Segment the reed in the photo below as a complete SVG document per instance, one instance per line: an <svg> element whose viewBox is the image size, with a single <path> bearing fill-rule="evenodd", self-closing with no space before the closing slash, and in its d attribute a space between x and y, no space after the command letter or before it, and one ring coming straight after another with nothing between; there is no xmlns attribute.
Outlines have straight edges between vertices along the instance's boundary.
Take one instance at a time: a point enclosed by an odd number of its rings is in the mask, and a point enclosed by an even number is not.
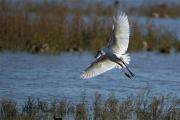
<svg viewBox="0 0 180 120"><path fill-rule="evenodd" d="M168 18L168 17L172 18L176 18L180 16L180 13L177 11L180 11L180 4L151 4L153 5L146 4L142 4L142 5L137 7L135 6L130 6L128 10L129 12L129 14L134 14L142 16L153 17L164 18Z"/></svg>
<svg viewBox="0 0 180 120"><path fill-rule="evenodd" d="M157 96L151 97L144 94L132 97L128 97L122 100L118 100L115 96L111 95L106 99L104 101L101 97L102 95L98 93L95 94L95 99L93 103L87 101L80 101L75 103L71 102L66 99L57 100L57 99L51 102L38 99L34 99L29 96L20 109L18 108L20 105L17 106L16 102L12 100L0 100L0 120L31 120L42 119L44 120L53 119L53 117L64 119L66 118L78 120L92 120L90 119L99 120L107 120L111 119L116 120L130 120L134 119L143 120L178 120L180 117L180 113L179 98L168 96Z"/></svg>
<svg viewBox="0 0 180 120"><path fill-rule="evenodd" d="M24 1L22 6L14 7L11 1L1 0L0 3L0 50L20 51L24 51L34 53L59 53L63 51L81 51L85 50L92 51L96 51L108 42L109 31L111 30L112 20L107 16L112 14L114 10L110 10L110 13L102 12L104 14L101 14L101 8L103 12L104 11L101 4L96 4L95 8L89 9L94 6L89 6L88 10L95 14L93 14L86 11L85 15L82 10L76 10L79 8L70 8L65 5L60 3L56 4L49 3L45 1L41 4L37 4L25 1ZM158 50L162 51L164 48L168 49L173 48L179 51L179 44L174 44L179 42L176 36L171 32L165 31L158 35L159 31L163 31L165 29L158 26L154 26L147 22L147 26L141 27L137 21L132 24L133 29L131 33L129 51L154 50Z"/></svg>

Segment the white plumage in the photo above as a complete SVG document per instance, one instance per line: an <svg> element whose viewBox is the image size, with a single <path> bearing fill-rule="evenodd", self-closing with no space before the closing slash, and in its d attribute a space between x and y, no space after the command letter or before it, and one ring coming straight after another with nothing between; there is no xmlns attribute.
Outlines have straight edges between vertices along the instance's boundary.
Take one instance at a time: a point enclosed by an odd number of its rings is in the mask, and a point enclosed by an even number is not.
<svg viewBox="0 0 180 120"><path fill-rule="evenodd" d="M115 52L117 56L119 56L123 54L127 51L129 42L129 24L127 16L123 13L119 13L121 14L115 18L114 16L113 19L114 27L113 32L116 32L111 36L114 36L114 39L111 39L109 46L113 51L114 52Z"/></svg>
<svg viewBox="0 0 180 120"><path fill-rule="evenodd" d="M113 24L112 31L110 36L108 45L104 48L99 51L101 53L100 57L98 57L81 73L81 78L85 79L89 78L94 77L103 73L114 68L123 68L123 70L127 77L131 78L130 75L125 72L124 68L127 68L127 69L133 77L134 76L133 73L130 72L126 65L129 64L130 60L130 56L129 58L128 54L125 54L128 48L129 40L129 25L128 18L125 14L121 12L118 16L114 17L113 18Z"/></svg>
<svg viewBox="0 0 180 120"><path fill-rule="evenodd" d="M101 56L89 65L87 69L81 73L81 77L85 79L89 78L94 77L103 73L114 68L116 65L117 64L108 59L106 55L103 55Z"/></svg>

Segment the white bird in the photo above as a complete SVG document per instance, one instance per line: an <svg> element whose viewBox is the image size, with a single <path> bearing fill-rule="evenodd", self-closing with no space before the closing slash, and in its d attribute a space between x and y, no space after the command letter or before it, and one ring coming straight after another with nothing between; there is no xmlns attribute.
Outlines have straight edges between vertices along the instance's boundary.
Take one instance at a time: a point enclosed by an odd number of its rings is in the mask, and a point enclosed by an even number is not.
<svg viewBox="0 0 180 120"><path fill-rule="evenodd" d="M121 12L118 16L114 17L113 15L113 23L112 30L110 34L109 42L107 46L98 51L95 57L96 58L81 74L81 78L86 79L94 77L103 73L114 68L118 68L123 70L124 74L129 78L133 77L134 75L129 69L127 66L127 63L128 65L130 61L130 57L126 52L128 48L129 40L129 24L127 15L126 14ZM124 68L126 68L126 69L130 74L127 73Z"/></svg>

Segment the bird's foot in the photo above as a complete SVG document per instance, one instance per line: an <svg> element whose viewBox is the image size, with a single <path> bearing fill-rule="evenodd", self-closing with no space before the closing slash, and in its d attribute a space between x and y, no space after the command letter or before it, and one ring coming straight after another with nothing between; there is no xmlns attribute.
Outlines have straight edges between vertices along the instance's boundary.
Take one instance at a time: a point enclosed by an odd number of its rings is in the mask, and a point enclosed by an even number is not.
<svg viewBox="0 0 180 120"><path fill-rule="evenodd" d="M125 73L126 77L129 77L127 78L131 79L131 76L127 73Z"/></svg>

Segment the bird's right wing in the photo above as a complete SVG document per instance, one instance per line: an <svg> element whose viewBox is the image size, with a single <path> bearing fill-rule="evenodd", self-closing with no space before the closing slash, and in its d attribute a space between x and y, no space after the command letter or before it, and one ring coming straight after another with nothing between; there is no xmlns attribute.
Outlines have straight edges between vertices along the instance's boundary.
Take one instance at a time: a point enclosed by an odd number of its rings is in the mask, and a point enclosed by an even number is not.
<svg viewBox="0 0 180 120"><path fill-rule="evenodd" d="M81 74L81 78L86 79L94 77L103 73L116 67L117 65L117 64L109 60L107 56L105 55L103 55L101 56L89 65L87 69L84 70Z"/></svg>
<svg viewBox="0 0 180 120"><path fill-rule="evenodd" d="M129 42L129 24L128 19L126 14L125 16L125 14L121 12L117 17L113 17L113 30L110 36L110 40L108 46L110 48L114 51L114 54L115 52L117 56L118 56L125 53L127 51Z"/></svg>

